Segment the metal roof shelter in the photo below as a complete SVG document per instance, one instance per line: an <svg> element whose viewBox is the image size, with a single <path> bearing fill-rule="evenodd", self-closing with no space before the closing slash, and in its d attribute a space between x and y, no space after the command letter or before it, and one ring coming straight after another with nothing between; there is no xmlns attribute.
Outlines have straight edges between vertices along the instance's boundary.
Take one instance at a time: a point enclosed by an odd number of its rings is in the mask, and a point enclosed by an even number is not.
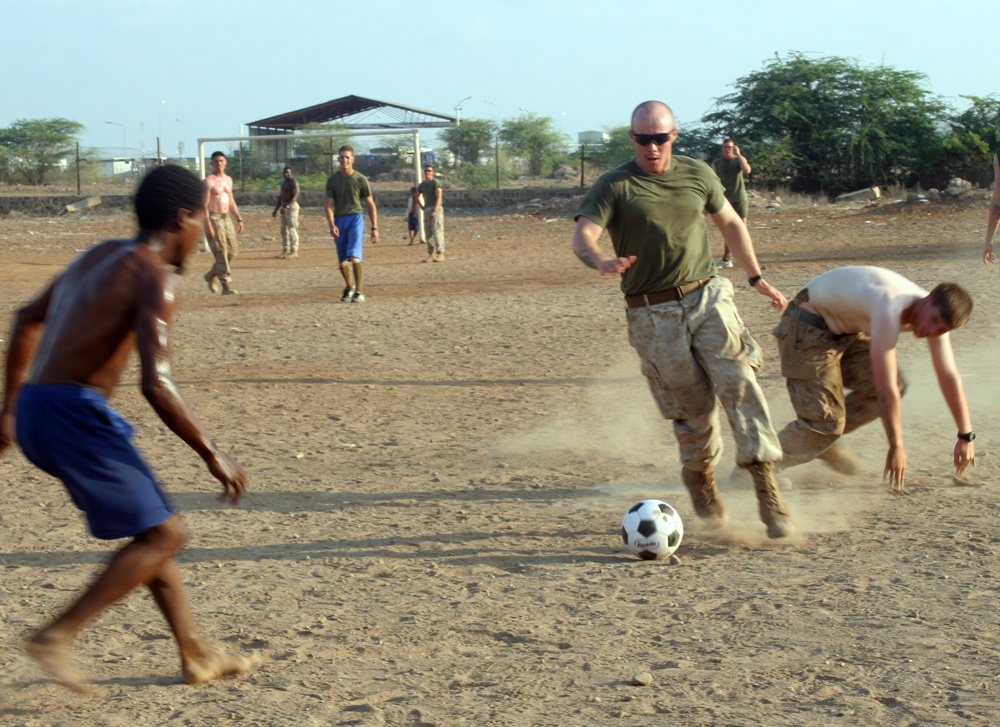
<svg viewBox="0 0 1000 727"><path fill-rule="evenodd" d="M410 131L421 128L443 128L457 125L460 121L455 117L379 100L350 95L324 103L252 122L247 125L251 137L279 136L294 133L311 124L335 123L343 129L373 131ZM283 162L292 155L294 140L287 139L267 144L267 154L276 162Z"/></svg>
<svg viewBox="0 0 1000 727"><path fill-rule="evenodd" d="M281 114L249 123L250 136L290 132L300 129L305 125L336 122L348 129L367 130L386 129L439 128L455 126L459 120L455 117L379 100L350 95L306 108Z"/></svg>

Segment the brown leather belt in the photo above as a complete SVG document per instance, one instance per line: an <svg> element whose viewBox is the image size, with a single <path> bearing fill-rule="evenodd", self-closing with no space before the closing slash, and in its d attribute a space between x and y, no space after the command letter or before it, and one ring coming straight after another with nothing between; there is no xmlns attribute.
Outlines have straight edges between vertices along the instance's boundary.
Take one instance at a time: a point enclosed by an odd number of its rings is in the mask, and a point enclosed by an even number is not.
<svg viewBox="0 0 1000 727"><path fill-rule="evenodd" d="M695 281L673 288L645 295L641 295L625 296L626 305L631 308L636 308L657 305L662 303L681 300L687 295L704 286L713 278L711 276L700 280Z"/></svg>

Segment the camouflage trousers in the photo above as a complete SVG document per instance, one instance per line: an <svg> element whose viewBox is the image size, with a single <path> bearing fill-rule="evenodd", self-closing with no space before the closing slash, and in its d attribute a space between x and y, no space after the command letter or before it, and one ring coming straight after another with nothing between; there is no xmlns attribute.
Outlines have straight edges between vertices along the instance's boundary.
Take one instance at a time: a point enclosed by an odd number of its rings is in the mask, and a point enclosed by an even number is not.
<svg viewBox="0 0 1000 727"><path fill-rule="evenodd" d="M211 273L224 283L228 283L232 281L231 264L238 254L238 237L231 218L227 214L209 213L216 238L208 240L210 249L215 257L215 261Z"/></svg>
<svg viewBox="0 0 1000 727"><path fill-rule="evenodd" d="M828 330L823 322L792 302L772 333L777 339L783 375L792 405L798 418L780 432L779 437L784 454L783 467L790 467L810 461L829 449L840 437L879 417L880 407L870 356L870 337L863 333L835 335ZM906 382L900 372L898 384L901 394L905 392Z"/></svg>
<svg viewBox="0 0 1000 727"><path fill-rule="evenodd" d="M282 241L282 248L283 252L296 253L299 247L299 230L298 232L300 205L295 201L288 209L282 207L279 213L280 221L280 230Z"/></svg>
<svg viewBox="0 0 1000 727"><path fill-rule="evenodd" d="M672 421L684 469L695 472L713 471L721 459L722 449L717 400L722 401L737 447L736 462L742 466L754 462L773 462L781 459L781 451L763 393L755 377L762 362L759 347L746 328L736 309L732 285L728 279L716 275L703 287L679 300L646 307L627 309L629 340L641 359L641 368L663 417Z"/></svg>
<svg viewBox="0 0 1000 727"><path fill-rule="evenodd" d="M443 254L445 251L445 225L444 212L443 208L436 212L434 217L425 214L424 220L428 254Z"/></svg>

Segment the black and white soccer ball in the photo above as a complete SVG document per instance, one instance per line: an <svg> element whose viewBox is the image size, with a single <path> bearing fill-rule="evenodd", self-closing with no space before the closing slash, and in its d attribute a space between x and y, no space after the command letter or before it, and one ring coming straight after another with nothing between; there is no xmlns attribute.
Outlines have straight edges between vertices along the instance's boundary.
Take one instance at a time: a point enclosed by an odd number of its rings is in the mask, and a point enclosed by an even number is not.
<svg viewBox="0 0 1000 727"><path fill-rule="evenodd" d="M621 534L624 543L630 552L645 560L666 559L675 552L680 545L683 535L683 525L680 516L672 506L660 500L648 499L637 503L628 510L622 521Z"/></svg>

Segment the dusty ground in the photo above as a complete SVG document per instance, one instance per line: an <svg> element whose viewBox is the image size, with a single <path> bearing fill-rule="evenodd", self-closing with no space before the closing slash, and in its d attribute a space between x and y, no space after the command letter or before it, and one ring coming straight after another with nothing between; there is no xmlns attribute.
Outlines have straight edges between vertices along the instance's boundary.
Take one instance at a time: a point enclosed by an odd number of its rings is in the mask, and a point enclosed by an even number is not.
<svg viewBox="0 0 1000 727"><path fill-rule="evenodd" d="M658 420L627 341L617 286L582 266L570 255L570 216L449 216L447 263L422 265L422 249L405 245L402 218L383 218L383 243L367 249L367 304L339 304L341 283L321 216L303 214L303 254L295 261L277 260L277 225L264 210L245 210L249 229L235 271L239 297L213 297L200 280L209 255L194 255L175 332L176 377L207 429L252 472L252 492L237 510L216 503L216 486L197 458L159 424L130 377L115 404L137 424L138 440L183 511L193 537L181 558L194 609L208 635L231 651L259 653L266 661L253 675L196 688L181 685L175 649L149 596L139 592L88 627L76 652L84 672L106 695L82 698L53 684L21 651L19 640L76 594L106 559L110 545L91 539L60 486L14 453L0 461L0 723L15 725L436 725L999 725L998 590L997 321L991 313L999 279L979 261L986 208L972 206L800 207L752 211L751 228L769 277L790 296L816 273L843 264L884 264L929 287L943 278L967 284L978 302L971 324L954 337L976 424L978 465L967 483L954 483L950 463L955 427L934 380L924 345L908 337L899 354L912 385L903 407L910 456L909 497L891 496L879 479L885 437L877 423L847 439L874 474L841 482L819 467L800 472L786 497L804 535L789 544L767 542L749 491L725 489L734 524L724 541L701 532L680 484L671 430ZM127 216L0 220L0 326L7 331L13 311L81 249L101 238L131 233ZM678 565L639 561L624 553L617 531L624 510L643 497L663 497L679 509L687 527ZM743 318L770 355L761 376L779 427L791 417L769 334L775 314L731 269ZM652 686L630 684L640 671L652 674Z"/></svg>

